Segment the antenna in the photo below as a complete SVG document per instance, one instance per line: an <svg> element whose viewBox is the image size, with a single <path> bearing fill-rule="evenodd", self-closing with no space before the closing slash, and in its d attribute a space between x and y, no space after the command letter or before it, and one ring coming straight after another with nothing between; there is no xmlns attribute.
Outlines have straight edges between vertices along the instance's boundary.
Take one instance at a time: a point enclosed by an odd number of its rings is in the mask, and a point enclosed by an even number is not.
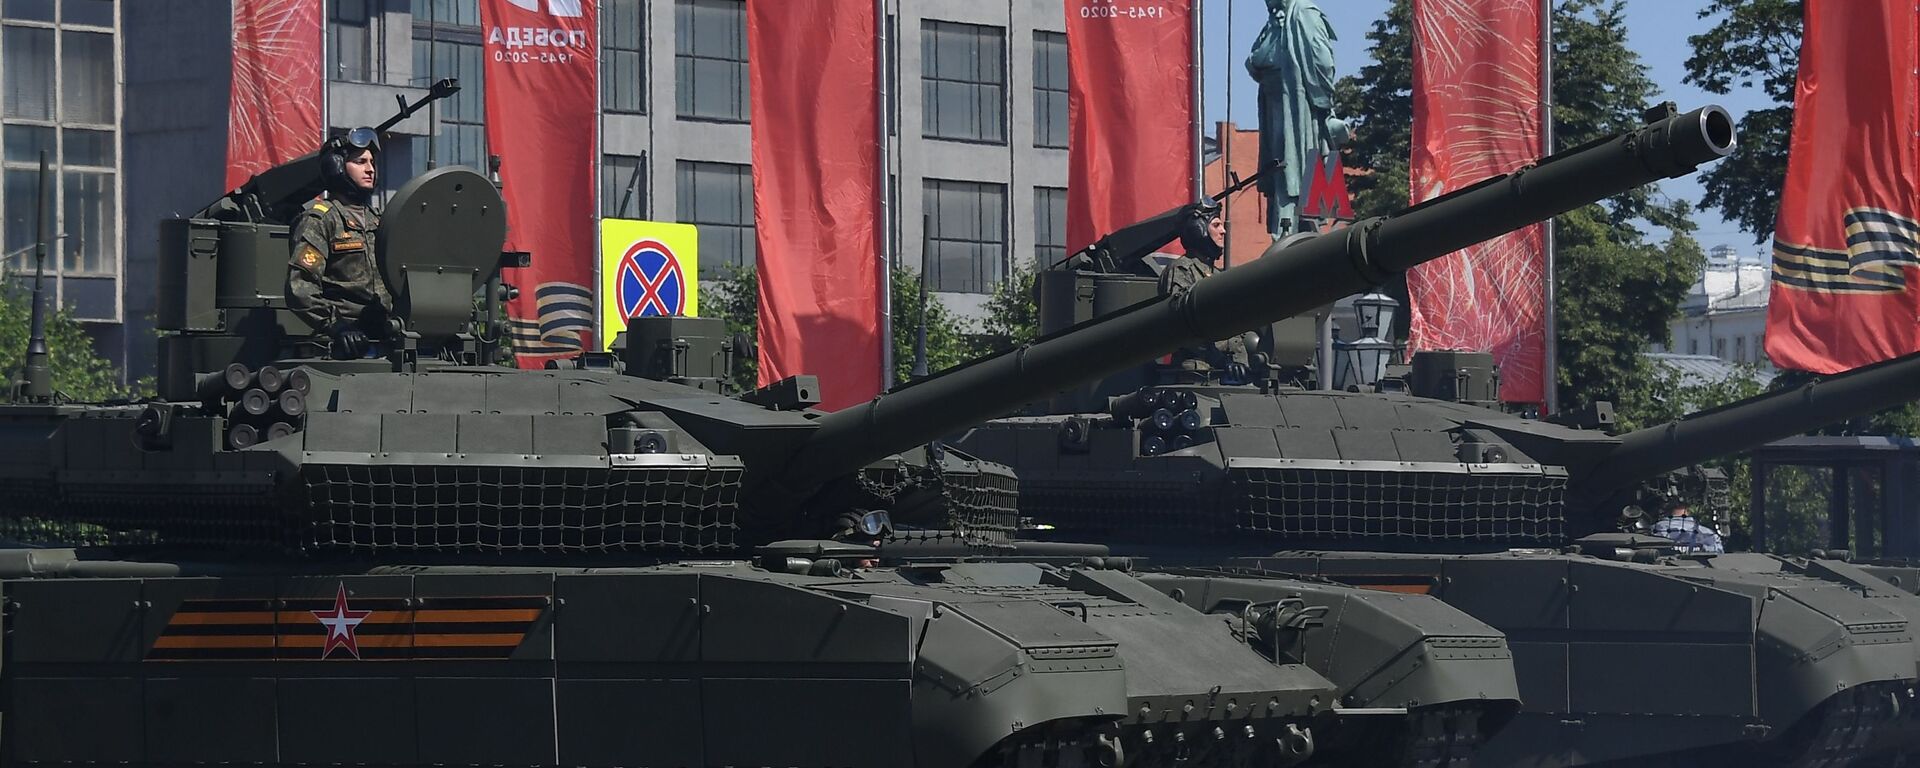
<svg viewBox="0 0 1920 768"><path fill-rule="evenodd" d="M39 154L39 171L35 253L36 265L30 312L30 326L24 376L15 395L15 402L50 402L52 398L52 387L48 348L45 337L44 272L48 239L48 205L51 196L47 152L42 149Z"/></svg>
<svg viewBox="0 0 1920 768"><path fill-rule="evenodd" d="M922 262L919 277L919 301L917 325L914 350L914 362L911 375L915 380L929 376L927 345L928 257L933 256L931 232L931 217L923 213L923 225Z"/></svg>

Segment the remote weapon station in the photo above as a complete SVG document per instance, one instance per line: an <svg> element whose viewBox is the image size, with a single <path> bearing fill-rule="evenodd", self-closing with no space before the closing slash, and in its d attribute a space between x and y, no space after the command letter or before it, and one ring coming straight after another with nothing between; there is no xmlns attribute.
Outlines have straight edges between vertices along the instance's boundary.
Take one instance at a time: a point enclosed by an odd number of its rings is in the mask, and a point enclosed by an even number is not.
<svg viewBox="0 0 1920 768"><path fill-rule="evenodd" d="M1727 152L1733 125L1723 112L1705 109L1358 227L1339 248L1302 248L1008 353L907 385L853 409L817 413L818 383L801 376L734 398L722 384L736 348L713 319L637 318L618 351L535 372L493 366L503 264L504 207L494 183L467 168L439 168L405 184L386 205L376 256L397 308L379 358L321 359L283 298L288 222L318 190L314 155L265 172L196 216L162 224L160 398L137 403L64 403L33 367L15 405L0 407L0 519L12 539L90 544L0 550L4 618L0 755L8 763L514 765L1139 765L1456 764L1518 706L1512 661L1501 633L1432 598L1260 575L1196 576L1191 593L1248 591L1201 612L1136 576L1099 546L1017 541L1013 475L940 444L940 436L1179 347L1293 314L1465 245L1693 167Z"/></svg>
<svg viewBox="0 0 1920 768"><path fill-rule="evenodd" d="M1674 558L1658 551L1672 542L1620 532L1641 483L1696 462L1920 396L1920 358L1907 358L1624 435L1610 436L1611 412L1603 407L1555 424L1498 411L1497 374L1485 354L1435 353L1415 356L1404 392L1319 391L1295 385L1315 376L1312 321L1221 327L1216 339L1258 328L1237 342L1237 361L1198 339L1181 353L1062 392L1043 406L1049 415L1003 419L967 432L954 445L1019 471L1021 510L1060 536L1104 541L1127 553L1210 567L1144 577L1202 611L1269 593L1248 587L1220 588L1223 575L1308 574L1368 588L1438 597L1507 633L1520 678L1523 712L1479 753L1484 761L1545 766L1669 757L1834 766L1888 745L1909 729L1920 603L1846 564L1749 556ZM1192 294L1211 297L1215 276L1184 288L1179 261L1162 268L1148 255L1218 210L1203 202L1121 230L1038 277L1043 334ZM1286 242L1222 275L1303 262L1377 243L1376 224L1364 222L1349 230ZM1703 129L1722 149L1731 147L1731 123L1714 109L1674 117L1668 107L1641 133L1568 152L1593 157L1647 143L1646 133ZM1444 203L1415 210L1453 223L1507 214L1509 200L1473 207ZM1522 181L1564 169L1581 178L1597 171L1551 160L1521 174ZM1338 285L1357 293L1379 283L1383 275ZM1523 182L1518 199L1554 193Z"/></svg>

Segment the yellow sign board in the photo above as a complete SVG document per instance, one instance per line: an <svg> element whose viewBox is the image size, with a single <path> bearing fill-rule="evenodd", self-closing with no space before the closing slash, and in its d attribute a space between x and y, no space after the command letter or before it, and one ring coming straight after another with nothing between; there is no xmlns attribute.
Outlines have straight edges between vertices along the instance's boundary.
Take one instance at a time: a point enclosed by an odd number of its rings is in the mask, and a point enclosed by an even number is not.
<svg viewBox="0 0 1920 768"><path fill-rule="evenodd" d="M601 219L601 295L602 345L609 345L616 334L624 331L630 318L642 316L698 316L698 253L697 230L693 225L610 218Z"/></svg>

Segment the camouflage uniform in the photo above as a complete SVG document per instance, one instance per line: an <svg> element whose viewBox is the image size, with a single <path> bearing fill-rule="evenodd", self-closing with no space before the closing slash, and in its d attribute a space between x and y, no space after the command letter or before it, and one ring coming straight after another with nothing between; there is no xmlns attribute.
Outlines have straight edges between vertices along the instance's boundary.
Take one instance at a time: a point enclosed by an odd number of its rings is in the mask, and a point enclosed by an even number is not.
<svg viewBox="0 0 1920 768"><path fill-rule="evenodd" d="M376 261L375 238L379 223L378 214L368 207L333 200L311 202L293 225L287 295L289 308L316 329L326 331L341 321L357 321L369 315L381 319L394 307Z"/></svg>
<svg viewBox="0 0 1920 768"><path fill-rule="evenodd" d="M1250 361L1250 351L1242 333L1207 344L1184 347L1175 355L1177 367L1184 372L1198 375L1194 384L1225 373L1237 364L1243 372ZM1218 268L1207 261L1189 256L1183 256L1168 263L1160 275L1160 291L1162 295L1188 292L1200 281L1218 272Z"/></svg>

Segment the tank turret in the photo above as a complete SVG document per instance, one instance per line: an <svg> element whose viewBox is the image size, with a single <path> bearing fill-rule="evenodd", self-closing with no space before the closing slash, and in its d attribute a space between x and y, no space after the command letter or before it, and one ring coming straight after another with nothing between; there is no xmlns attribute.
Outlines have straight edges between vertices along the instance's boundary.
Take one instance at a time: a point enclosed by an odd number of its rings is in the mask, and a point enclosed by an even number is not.
<svg viewBox="0 0 1920 768"><path fill-rule="evenodd" d="M1001 353L898 388L869 403L827 415L779 477L787 485L831 473L836 462L866 462L905 445L916 445L1008 412L1059 391L1140 364L1185 345L1206 343L1310 310L1379 283L1418 264L1653 181L1679 176L1732 151L1735 128L1731 116L1716 106L1659 119L1645 127L1556 154L1513 173L1491 179L1392 214L1286 247L1276 246L1259 258L1167 296L1158 296Z"/></svg>

